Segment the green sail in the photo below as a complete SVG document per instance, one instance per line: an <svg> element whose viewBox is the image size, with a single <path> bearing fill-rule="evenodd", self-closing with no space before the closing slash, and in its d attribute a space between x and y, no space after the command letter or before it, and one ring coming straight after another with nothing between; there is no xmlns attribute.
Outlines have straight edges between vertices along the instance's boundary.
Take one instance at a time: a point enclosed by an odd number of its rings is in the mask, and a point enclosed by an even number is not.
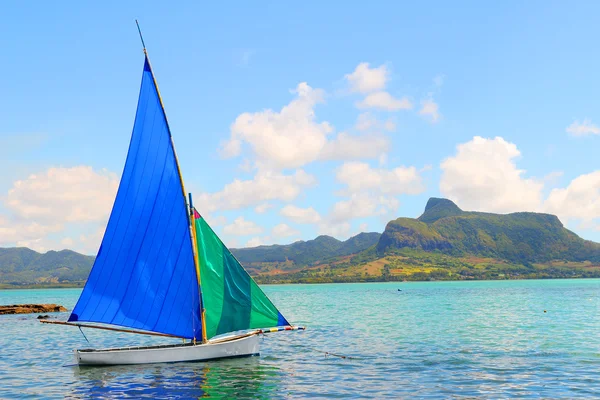
<svg viewBox="0 0 600 400"><path fill-rule="evenodd" d="M239 330L266 328L291 325L288 322L245 270L202 217L194 210L194 216L198 254L200 266L201 285L203 304L205 311L206 334L209 339L217 335Z"/></svg>

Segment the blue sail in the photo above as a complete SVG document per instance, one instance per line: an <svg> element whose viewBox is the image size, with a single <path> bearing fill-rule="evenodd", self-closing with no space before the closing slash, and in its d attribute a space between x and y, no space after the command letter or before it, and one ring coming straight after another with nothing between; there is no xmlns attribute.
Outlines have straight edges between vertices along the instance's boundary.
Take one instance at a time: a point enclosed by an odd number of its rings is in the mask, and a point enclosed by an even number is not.
<svg viewBox="0 0 600 400"><path fill-rule="evenodd" d="M186 338L201 338L199 290L190 235L187 207L169 129L149 63L146 57L134 126L127 159L116 198L99 252L82 293L68 321L85 321L103 323L168 334Z"/></svg>

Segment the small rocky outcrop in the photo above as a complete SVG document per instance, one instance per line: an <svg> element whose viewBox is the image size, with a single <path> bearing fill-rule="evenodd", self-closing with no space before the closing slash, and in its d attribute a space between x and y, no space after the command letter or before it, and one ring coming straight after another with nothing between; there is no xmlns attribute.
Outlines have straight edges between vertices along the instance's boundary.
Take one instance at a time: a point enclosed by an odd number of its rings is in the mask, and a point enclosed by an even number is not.
<svg viewBox="0 0 600 400"><path fill-rule="evenodd" d="M60 312L64 312L68 310L64 307L56 304L21 304L19 305L0 305L0 315L9 314L18 314L39 313Z"/></svg>

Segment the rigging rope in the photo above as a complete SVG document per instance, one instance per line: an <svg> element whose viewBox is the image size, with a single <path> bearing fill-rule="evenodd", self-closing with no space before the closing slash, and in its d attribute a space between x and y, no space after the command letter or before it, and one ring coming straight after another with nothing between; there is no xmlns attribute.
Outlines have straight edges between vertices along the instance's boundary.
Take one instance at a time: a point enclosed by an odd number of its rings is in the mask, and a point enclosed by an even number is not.
<svg viewBox="0 0 600 400"><path fill-rule="evenodd" d="M267 333L272 333L287 330L305 330L305 327L299 326L287 326L285 327L278 327L258 330L258 333L262 335L264 341L264 335ZM336 357L344 359L353 359L356 357L352 357L321 350L308 346L301 344L296 344L296 346L302 347L318 352L325 354L325 357L330 356L330 355Z"/></svg>
<svg viewBox="0 0 600 400"><path fill-rule="evenodd" d="M79 329L81 333L89 345L90 344L91 344L84 333L83 332L81 328L81 326L78 326Z"/></svg>
<svg viewBox="0 0 600 400"><path fill-rule="evenodd" d="M330 356L339 357L337 358L346 359L354 359L357 357L352 357L335 353L314 348L313 347L301 344L295 344L296 347L301 347L317 352L322 353L326 356L325 357ZM265 332L260 332L258 333L262 335L264 341L264 336Z"/></svg>
<svg viewBox="0 0 600 400"><path fill-rule="evenodd" d="M334 353L317 349L309 346L303 345L299 345L299 346L307 348L311 350L325 354L325 357L329 356L329 355L340 358L345 359L354 359L354 357L347 356Z"/></svg>

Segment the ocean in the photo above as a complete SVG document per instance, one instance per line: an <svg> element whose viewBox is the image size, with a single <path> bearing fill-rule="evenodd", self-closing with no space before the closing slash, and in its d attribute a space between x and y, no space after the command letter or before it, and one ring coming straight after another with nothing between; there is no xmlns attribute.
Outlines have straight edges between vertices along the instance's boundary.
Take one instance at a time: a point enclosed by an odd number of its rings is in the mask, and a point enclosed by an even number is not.
<svg viewBox="0 0 600 400"><path fill-rule="evenodd" d="M600 397L600 280L560 280L378 283L262 286L289 321L308 327L306 331L268 334L261 341L261 355L257 357L205 362L106 367L74 367L73 348L81 348L166 343L173 340L89 329L84 330L89 344L77 328L40 324L34 315L0 315L0 398L263 398L512 398L567 398ZM82 289L45 289L41 290L0 290L0 304L31 303L59 303L72 310ZM68 313L52 314L65 321Z"/></svg>

